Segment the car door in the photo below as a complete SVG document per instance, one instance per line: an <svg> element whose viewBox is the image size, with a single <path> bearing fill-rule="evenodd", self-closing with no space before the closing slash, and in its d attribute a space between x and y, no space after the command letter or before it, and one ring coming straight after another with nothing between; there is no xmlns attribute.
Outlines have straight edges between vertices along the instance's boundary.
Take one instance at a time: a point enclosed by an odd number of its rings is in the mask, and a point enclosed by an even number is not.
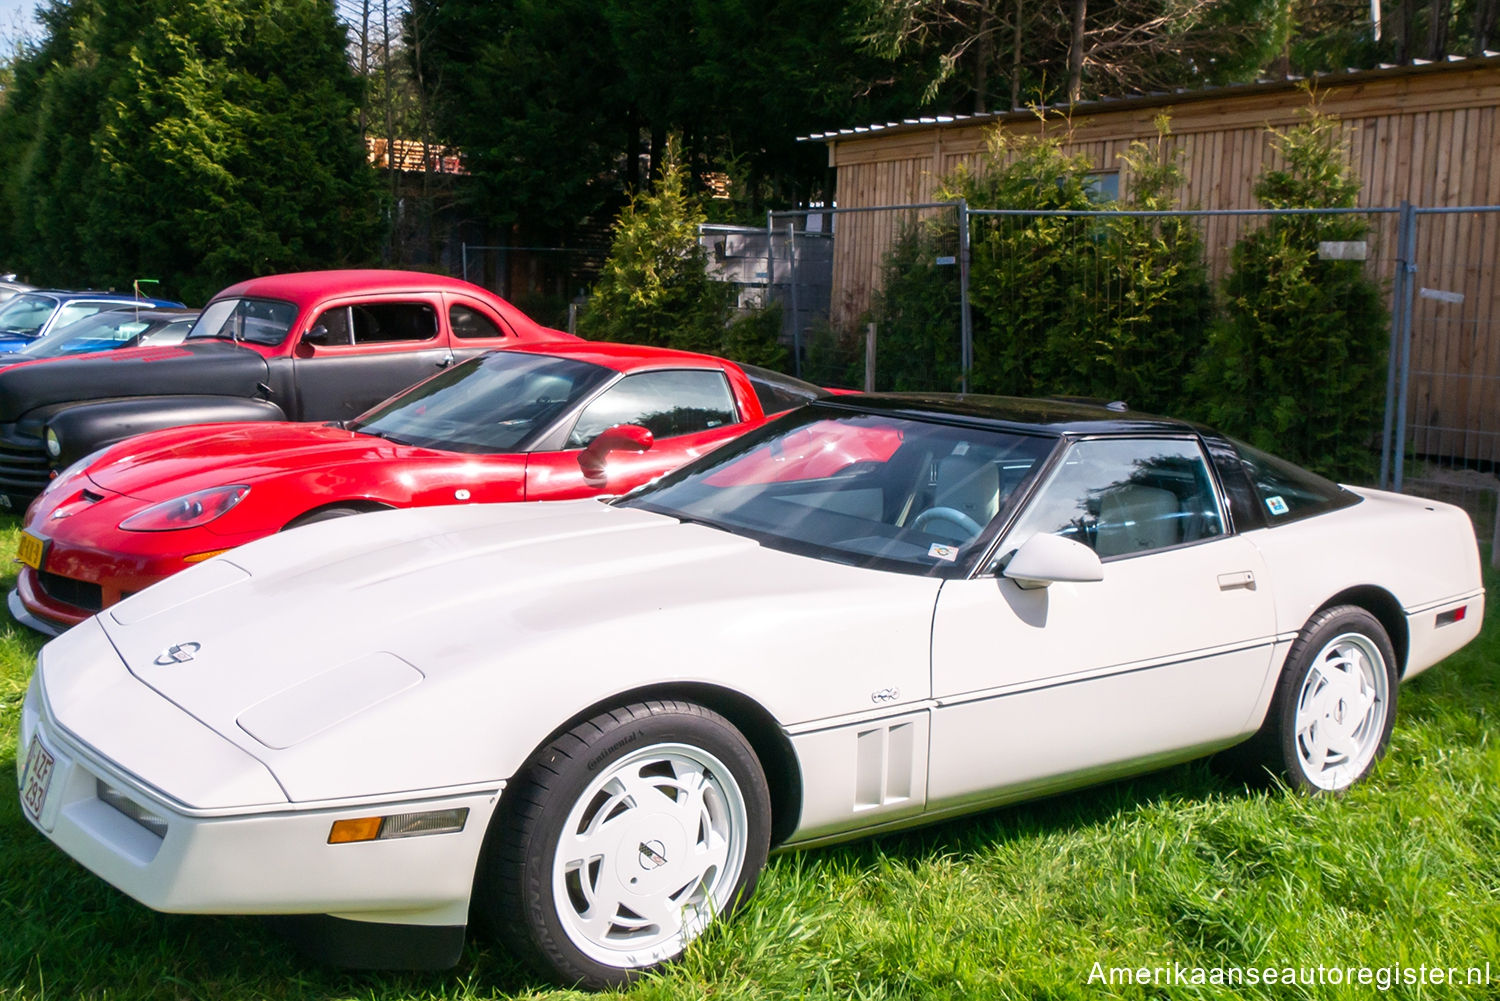
<svg viewBox="0 0 1500 1001"><path fill-rule="evenodd" d="M725 373L718 369L669 369L627 374L607 387L582 408L575 419L560 432L560 449L534 452L527 463L527 500L558 499L622 492L695 458L739 433L741 418ZM580 452L601 432L622 424L640 425L651 431L655 439L650 449L640 452L618 451L610 453L603 478L586 476L579 462Z"/></svg>
<svg viewBox="0 0 1500 1001"><path fill-rule="evenodd" d="M293 354L293 371L298 403L297 419L311 421L350 419L396 393L433 374L454 360L440 326L436 297L402 296L346 301L325 307L314 316Z"/></svg>
<svg viewBox="0 0 1500 1001"><path fill-rule="evenodd" d="M975 578L944 582L935 611L932 661L934 698L929 806L933 809L1065 787L1203 752L1248 732L1268 691L1276 622L1263 563L1254 546L1229 531L1222 498L1196 437L1084 439L1070 444L999 544L997 565ZM1102 561L1103 580L1023 588L998 570L1026 539L1043 532L1070 538L1094 549Z"/></svg>

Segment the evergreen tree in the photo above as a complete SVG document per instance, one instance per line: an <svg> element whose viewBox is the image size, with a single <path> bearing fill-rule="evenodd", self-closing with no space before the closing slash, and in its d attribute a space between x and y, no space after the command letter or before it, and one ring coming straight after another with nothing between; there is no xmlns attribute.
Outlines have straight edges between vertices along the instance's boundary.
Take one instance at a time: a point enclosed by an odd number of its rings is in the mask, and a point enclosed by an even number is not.
<svg viewBox="0 0 1500 1001"><path fill-rule="evenodd" d="M582 336L718 354L751 363L780 368L786 354L777 343L780 311L770 310L735 319L735 286L708 277L706 254L698 240L698 226L706 220L700 201L687 192L687 174L676 154L676 143L669 145L661 172L651 190L635 196L615 220L612 247L592 296L578 323Z"/></svg>
<svg viewBox="0 0 1500 1001"><path fill-rule="evenodd" d="M232 280L275 271L344 265L368 260L378 247L375 187L354 118L360 87L345 58L345 34L330 5L316 0L148 0L132 3L89 0L55 4L44 15L48 38L19 65L16 98L0 110L0 138L8 161L7 193L15 191L3 255L43 281L125 287L137 276L156 278L179 297L198 301Z"/></svg>
<svg viewBox="0 0 1500 1001"><path fill-rule="evenodd" d="M1324 241L1357 241L1364 237L1368 223L1359 215L1302 214L1273 217L1233 247L1230 273L1224 284L1225 308L1198 363L1194 381L1204 417L1227 432L1329 475L1360 479L1371 475L1377 451L1373 445L1381 413L1389 321L1378 284L1367 274L1362 261L1321 259L1318 246ZM1304 123L1284 132L1273 132L1273 143L1285 165L1262 173L1254 194L1268 209L1354 207L1360 183L1350 174L1336 119L1311 111Z"/></svg>

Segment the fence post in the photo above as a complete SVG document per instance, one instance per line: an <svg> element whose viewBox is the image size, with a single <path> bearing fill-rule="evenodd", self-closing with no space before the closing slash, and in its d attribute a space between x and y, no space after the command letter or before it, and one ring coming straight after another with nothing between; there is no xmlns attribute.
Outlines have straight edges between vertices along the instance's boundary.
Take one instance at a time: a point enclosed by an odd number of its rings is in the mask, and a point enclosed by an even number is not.
<svg viewBox="0 0 1500 1001"><path fill-rule="evenodd" d="M1416 266L1416 214L1411 202L1403 200L1401 204L1398 243L1398 284L1400 288L1400 354L1395 423L1391 440L1393 465L1391 488L1397 492L1402 491L1405 448L1404 439L1410 378L1410 363L1414 305L1413 289Z"/></svg>
<svg viewBox="0 0 1500 1001"><path fill-rule="evenodd" d="M866 333L865 357L864 392L874 392L875 388L876 356L876 324L872 322L867 324ZM1500 517L1497 517L1497 523L1500 523Z"/></svg>
<svg viewBox="0 0 1500 1001"><path fill-rule="evenodd" d="M762 307L769 306L773 292L774 278L774 220L772 211L768 209L766 228L767 237L766 272L766 290L763 298Z"/></svg>
<svg viewBox="0 0 1500 1001"><path fill-rule="evenodd" d="M461 244L462 276L463 280L468 281L468 252L467 243L466 241Z"/></svg>
<svg viewBox="0 0 1500 1001"><path fill-rule="evenodd" d="M959 225L959 263L961 322L961 391L968 394L973 352L972 335L972 323L969 298L970 240L968 209L966 199L960 199L958 203Z"/></svg>
<svg viewBox="0 0 1500 1001"><path fill-rule="evenodd" d="M794 361L794 374L800 378L802 374L802 357L801 330L798 309L797 280L797 262L795 248L795 223L789 220L787 228L789 261L788 276L789 291L788 296L792 325Z"/></svg>
<svg viewBox="0 0 1500 1001"><path fill-rule="evenodd" d="M1391 489L1391 468L1396 405L1396 398L1402 323L1405 301L1405 284L1403 280L1406 262L1404 258L1406 214L1404 209L1408 203L1402 202L1402 212L1398 215L1397 258L1392 293L1392 308L1390 324L1390 335L1380 470L1378 484L1383 489Z"/></svg>

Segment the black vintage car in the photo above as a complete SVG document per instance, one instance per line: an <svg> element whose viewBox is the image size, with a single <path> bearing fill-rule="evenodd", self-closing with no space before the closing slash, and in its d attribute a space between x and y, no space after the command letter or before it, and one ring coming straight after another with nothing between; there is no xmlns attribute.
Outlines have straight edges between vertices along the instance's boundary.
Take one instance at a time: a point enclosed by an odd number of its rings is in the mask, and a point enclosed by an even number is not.
<svg viewBox="0 0 1500 1001"><path fill-rule="evenodd" d="M325 421L351 418L398 391L459 360L487 350L570 335L538 325L501 298L465 281L415 272L352 270L293 273L253 279L227 288L210 301L185 341L175 346L130 348L99 354L22 363L0 370L0 509L22 510L59 469L103 447L142 432L187 424L279 420Z"/></svg>

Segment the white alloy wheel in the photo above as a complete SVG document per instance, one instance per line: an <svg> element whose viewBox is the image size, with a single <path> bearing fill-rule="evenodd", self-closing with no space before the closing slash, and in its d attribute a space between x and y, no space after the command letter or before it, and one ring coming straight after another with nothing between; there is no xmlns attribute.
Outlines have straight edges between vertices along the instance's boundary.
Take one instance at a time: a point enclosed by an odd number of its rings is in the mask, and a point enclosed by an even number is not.
<svg viewBox="0 0 1500 1001"><path fill-rule="evenodd" d="M1298 764L1309 783L1322 790L1341 790L1353 784L1370 767L1384 742L1390 692L1389 671L1385 658L1371 638L1359 632L1347 632L1333 638L1317 653L1305 674L1297 697L1293 730Z"/></svg>
<svg viewBox="0 0 1500 1001"><path fill-rule="evenodd" d="M564 932L579 950L601 965L635 969L674 957L719 914L728 911L746 856L747 812L745 798L729 769L707 750L683 744L661 744L640 749L613 763L581 793L565 820L553 864L553 897Z"/></svg>
<svg viewBox="0 0 1500 1001"><path fill-rule="evenodd" d="M489 832L475 888L475 909L507 945L542 972L562 982L592 988L621 986L641 972L678 957L711 923L725 918L751 896L769 849L772 810L766 777L752 745L732 722L709 708L685 701L653 700L610 709L576 724L538 749L505 790Z"/></svg>
<svg viewBox="0 0 1500 1001"><path fill-rule="evenodd" d="M1352 786L1369 772L1384 751L1393 727L1397 699L1398 661L1390 638L1379 619L1361 606L1341 605L1322 609L1309 620L1289 650L1264 724L1253 738L1230 754L1230 765L1254 775L1269 772L1284 777L1290 786L1305 793L1338 793Z"/></svg>

